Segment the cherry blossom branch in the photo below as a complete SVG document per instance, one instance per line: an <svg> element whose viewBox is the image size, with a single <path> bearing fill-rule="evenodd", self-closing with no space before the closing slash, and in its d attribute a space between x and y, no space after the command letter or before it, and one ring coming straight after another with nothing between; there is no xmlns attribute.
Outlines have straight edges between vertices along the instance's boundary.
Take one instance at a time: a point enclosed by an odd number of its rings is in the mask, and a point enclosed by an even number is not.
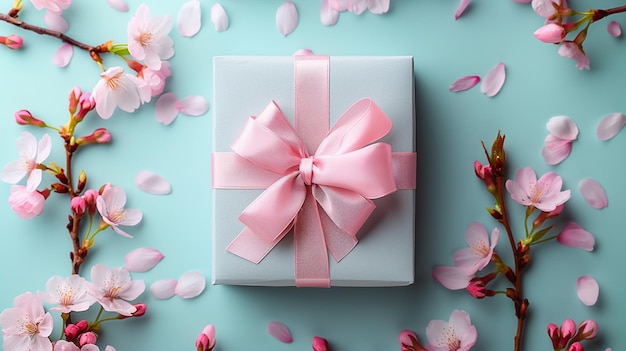
<svg viewBox="0 0 626 351"><path fill-rule="evenodd" d="M599 20L607 16L615 14L620 13L626 12L626 5L621 6L603 10L601 9L595 10L593 16L592 21L594 22Z"/></svg>

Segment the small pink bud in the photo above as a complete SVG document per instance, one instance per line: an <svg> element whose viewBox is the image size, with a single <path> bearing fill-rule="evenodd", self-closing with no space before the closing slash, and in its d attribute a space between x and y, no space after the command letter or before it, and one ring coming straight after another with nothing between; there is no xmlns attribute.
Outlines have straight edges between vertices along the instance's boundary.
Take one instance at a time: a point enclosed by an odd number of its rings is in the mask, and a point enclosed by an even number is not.
<svg viewBox="0 0 626 351"><path fill-rule="evenodd" d="M584 351L584 349L580 342L573 342L568 349L568 351Z"/></svg>
<svg viewBox="0 0 626 351"><path fill-rule="evenodd" d="M109 131L104 128L97 128L91 135L80 137L76 139L76 143L80 145L95 144L93 143L100 144L108 144L111 140L111 135Z"/></svg>
<svg viewBox="0 0 626 351"><path fill-rule="evenodd" d="M312 347L314 351L330 351L329 346L327 340L323 338L318 336L314 336L312 343Z"/></svg>
<svg viewBox="0 0 626 351"><path fill-rule="evenodd" d="M134 317L140 317L144 315L146 313L147 309L147 305L142 303L138 303L134 305L136 309L136 311L131 315Z"/></svg>
<svg viewBox="0 0 626 351"><path fill-rule="evenodd" d="M196 345L197 351L211 351L215 346L216 341L215 336L215 328L212 324L208 324L198 336L196 341Z"/></svg>
<svg viewBox="0 0 626 351"><path fill-rule="evenodd" d="M398 341L401 346L401 351L427 351L419 342L419 340L415 332L410 330L406 329L401 331L398 337Z"/></svg>
<svg viewBox="0 0 626 351"><path fill-rule="evenodd" d="M563 323L560 329L561 337L560 342L559 344L560 348L564 348L567 344L570 339L575 335L577 331L576 328L576 323L571 319L566 319Z"/></svg>
<svg viewBox="0 0 626 351"><path fill-rule="evenodd" d="M598 332L598 325L596 321L594 320L584 320L580 325L578 330L579 332L577 338L583 338L580 340L589 340L594 339Z"/></svg>
<svg viewBox="0 0 626 351"><path fill-rule="evenodd" d="M553 345L553 349L557 349L560 341L560 332L559 328L556 324L550 323L548 326L547 331L548 329L548 334L551 340Z"/></svg>
<svg viewBox="0 0 626 351"><path fill-rule="evenodd" d="M91 344L95 344L97 340L97 335L93 332L86 332L80 335L79 342L81 349L84 345Z"/></svg>
<svg viewBox="0 0 626 351"><path fill-rule="evenodd" d="M560 25L556 23L549 23L536 30L534 33L534 36L541 41L547 43L553 43L555 44L560 43L564 40L567 33L565 29Z"/></svg>
<svg viewBox="0 0 626 351"><path fill-rule="evenodd" d="M15 111L14 117L15 116L16 123L20 125L30 125L38 127L46 127L46 123L32 116L32 114L27 110L20 110L16 112Z"/></svg>
<svg viewBox="0 0 626 351"><path fill-rule="evenodd" d="M65 334L66 340L71 342L71 341L75 340L82 331L80 330L79 326L78 326L74 324L68 324L65 329Z"/></svg>
<svg viewBox="0 0 626 351"><path fill-rule="evenodd" d="M83 199L85 200L87 207L89 215L92 216L95 214L97 208L96 207L96 202L97 198L99 195L97 191L92 189L88 189L83 195Z"/></svg>
<svg viewBox="0 0 626 351"><path fill-rule="evenodd" d="M95 108L96 104L95 98L88 91L80 96L78 103L80 106L80 110L76 116L75 117L78 121L82 121L88 112L92 111Z"/></svg>
<svg viewBox="0 0 626 351"><path fill-rule="evenodd" d="M69 105L68 109L71 115L72 114L73 115L76 111L79 101L82 95L82 92L80 88L81 87L75 86L69 95Z"/></svg>
<svg viewBox="0 0 626 351"><path fill-rule="evenodd" d="M81 320L74 324L78 327L81 333L87 331L88 327L88 324L86 320Z"/></svg>
<svg viewBox="0 0 626 351"><path fill-rule="evenodd" d="M4 45L11 49L15 50L21 48L23 44L23 40L20 36L16 35L9 35L8 37L4 37L0 36L0 39Z"/></svg>
<svg viewBox="0 0 626 351"><path fill-rule="evenodd" d="M87 205L87 204L84 198L79 196L73 197L70 203L70 207L73 213L77 215L81 215L85 213Z"/></svg>

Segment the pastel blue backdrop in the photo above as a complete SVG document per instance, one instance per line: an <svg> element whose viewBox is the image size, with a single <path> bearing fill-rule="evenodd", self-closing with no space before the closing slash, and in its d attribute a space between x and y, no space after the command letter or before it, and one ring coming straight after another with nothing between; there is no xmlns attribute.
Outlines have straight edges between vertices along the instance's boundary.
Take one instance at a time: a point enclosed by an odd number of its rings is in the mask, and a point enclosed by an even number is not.
<svg viewBox="0 0 626 351"><path fill-rule="evenodd" d="M608 20L592 25L585 47L591 61L591 71L578 71L573 60L557 56L557 46L540 43L531 35L543 22L528 5L509 1L473 1L463 17L453 21L458 0L393 0L390 11L383 15L342 13L336 26L325 27L319 17L320 0L295 0L301 20L295 31L284 38L275 27L275 13L282 0L222 0L230 19L230 29L217 34L210 22L210 1L202 1L203 28L194 38L184 38L173 28L176 54L170 61L173 74L165 87L179 96L200 95L212 102L212 57L218 55L290 55L302 48L329 55L411 55L415 58L418 171L415 285L395 288L346 288L316 289L210 286L196 299L155 300L147 290L139 300L148 304L148 314L142 318L106 325L100 339L118 350L193 350L195 338L207 323L216 325L219 350L308 350L314 335L326 337L334 350L398 350L397 333L408 327L426 341L425 327L432 318L446 320L454 309L468 310L479 335L475 350L512 350L515 321L511 302L501 297L476 300L463 291L450 291L433 281L430 273L435 266L452 264L452 252L465 246L464 230L473 221L480 221L490 230L497 225L484 210L493 203L473 174L473 160L485 161L480 141L490 144L500 129L505 135L510 172L530 165L540 174L556 170L573 193L564 216L574 220L596 236L597 244L594 253L564 247L555 242L536 248L524 287L531 304L525 338L527 350L551 350L545 327L551 322L559 324L566 318L597 320L600 326L599 338L587 346L588 350L620 349L623 343L624 237L623 215L626 211L623 177L626 137L623 133L608 142L599 142L594 133L599 120L608 113L624 111L624 91L626 46L623 39L607 35ZM127 189L129 207L145 211L141 225L127 229L135 238L127 239L108 231L99 235L82 273L88 277L88 267L101 261L111 267L124 265L124 254L140 246L160 249L166 258L150 272L132 275L149 285L158 279L179 277L183 272L198 271L211 281L211 205L210 166L212 111L201 117L180 116L168 127L155 122L153 101L132 114L117 111L109 121L91 115L81 128L86 133L100 126L112 131L113 141L109 146L87 148L76 157L76 167L86 170L91 187L108 181ZM60 42L0 23L1 34L22 34L26 45L19 52L0 47L1 86L0 101L0 165L16 158L14 141L23 128L13 122L13 112L23 108L57 126L66 122L68 93L76 85L90 91L98 79L99 68L79 49L67 68L54 67L51 59ZM1 237L0 246L0 309L9 308L15 295L44 289L49 276L70 274L70 242L65 229L68 206L60 197L52 196L41 216L29 221L19 220L7 203L10 185L0 186ZM129 13L113 11L104 0L74 3L64 14L71 26L68 34L91 44L126 41L126 25L141 1L129 0ZM554 115L567 115L576 121L581 131L569 158L557 166L548 166L540 155L547 122ZM449 93L448 85L462 75L483 75L498 62L505 62L508 76L501 92L492 99L480 93L479 86L462 93ZM174 191L168 196L149 195L134 186L135 173L142 170L154 171L169 180ZM605 186L610 205L600 212L587 205L577 189L579 180L592 177ZM580 275L592 275L600 285L600 299L594 307L585 306L576 297L575 282ZM272 338L265 329L271 320L282 321L291 329L295 342L286 345ZM168 14L175 17L184 1L146 1L155 15ZM618 0L569 1L574 8L621 6ZM22 20L42 24L42 14L25 1ZM511 204L515 232L522 232L523 209ZM55 140L50 161L64 162L60 143ZM118 59L106 56L105 66L122 64ZM498 248L506 259L507 246L503 239ZM626 26L624 15L613 18ZM43 131L28 129L40 137ZM3 7L8 10L12 2L7 0Z"/></svg>

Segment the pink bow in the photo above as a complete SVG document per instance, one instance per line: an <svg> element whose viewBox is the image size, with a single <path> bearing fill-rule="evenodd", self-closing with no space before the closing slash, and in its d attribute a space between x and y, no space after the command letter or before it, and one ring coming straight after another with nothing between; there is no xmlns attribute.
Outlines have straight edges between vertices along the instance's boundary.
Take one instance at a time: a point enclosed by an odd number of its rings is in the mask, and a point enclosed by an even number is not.
<svg viewBox="0 0 626 351"><path fill-rule="evenodd" d="M393 170L391 146L385 143L374 143L390 131L392 123L374 102L369 99L361 99L351 106L340 118L321 142L314 155L310 155L304 143L273 100L260 115L249 119L241 134L232 147L236 154L247 161L258 174L274 174L279 177L242 212L238 219L247 226L228 247L229 251L255 263L260 262L293 227L295 239L296 262L295 273L297 286L330 286L328 252L339 262L357 243L356 234L375 208L371 200L393 193L397 188Z"/></svg>

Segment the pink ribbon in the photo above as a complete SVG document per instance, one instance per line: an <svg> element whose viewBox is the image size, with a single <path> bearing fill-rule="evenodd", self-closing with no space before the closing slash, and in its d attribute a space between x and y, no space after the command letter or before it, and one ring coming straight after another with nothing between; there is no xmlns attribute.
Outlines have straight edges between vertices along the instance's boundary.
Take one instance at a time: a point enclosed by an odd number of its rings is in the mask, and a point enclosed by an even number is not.
<svg viewBox="0 0 626 351"><path fill-rule="evenodd" d="M415 189L416 153L392 153L390 144L376 142L390 131L392 123L371 99L361 99L347 109L329 132L328 56L297 56L295 64L295 130L273 100L258 116L249 119L242 132L232 146L234 153L215 153L213 159L213 187L218 188L266 188L240 215L239 219L246 227L228 246L227 250L254 263L259 263L285 235L293 229L295 250L295 280L297 286L330 287L329 251L337 263L350 252L358 242L356 235L376 206L371 200L385 196L400 188Z"/></svg>

